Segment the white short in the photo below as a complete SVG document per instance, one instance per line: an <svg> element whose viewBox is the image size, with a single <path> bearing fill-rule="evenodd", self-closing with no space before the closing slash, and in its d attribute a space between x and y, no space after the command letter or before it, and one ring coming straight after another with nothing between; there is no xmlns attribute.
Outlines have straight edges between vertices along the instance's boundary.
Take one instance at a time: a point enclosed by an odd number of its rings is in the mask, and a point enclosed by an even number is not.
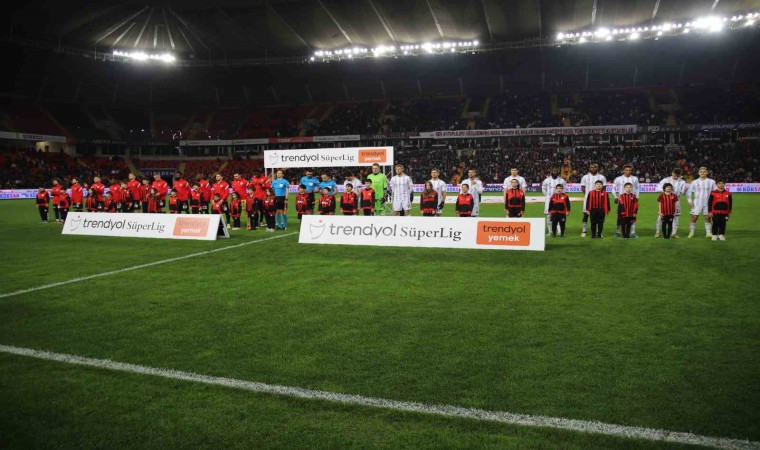
<svg viewBox="0 0 760 450"><path fill-rule="evenodd" d="M394 195L392 205L393 203L393 211L407 211L411 210L411 204L409 196L403 196L403 198L399 198Z"/></svg>
<svg viewBox="0 0 760 450"><path fill-rule="evenodd" d="M705 216L707 216L709 212L708 210L708 206L706 204L704 205L700 202L695 202L691 210L690 214L693 216L698 216L701 214Z"/></svg>
<svg viewBox="0 0 760 450"><path fill-rule="evenodd" d="M545 202L544 214L547 215L549 214L549 209L550 197L546 197ZM584 203L585 205L585 201L584 199Z"/></svg>

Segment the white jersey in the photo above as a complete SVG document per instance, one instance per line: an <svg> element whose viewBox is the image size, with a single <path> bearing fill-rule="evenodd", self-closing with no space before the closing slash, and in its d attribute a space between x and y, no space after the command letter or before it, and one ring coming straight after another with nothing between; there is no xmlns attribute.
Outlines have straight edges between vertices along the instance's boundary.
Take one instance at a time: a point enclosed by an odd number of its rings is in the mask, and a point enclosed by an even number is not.
<svg viewBox="0 0 760 450"><path fill-rule="evenodd" d="M394 199L401 198L406 198L408 199L413 190L413 183L411 177L405 174L401 175L396 175L391 178L389 182L389 189L391 190Z"/></svg>
<svg viewBox="0 0 760 450"><path fill-rule="evenodd" d="M660 181L657 188L657 192L664 192L664 184L670 183L673 187L672 192L678 196L679 198L687 192L687 185L685 181L681 178L675 179L671 176L665 178Z"/></svg>
<svg viewBox="0 0 760 450"><path fill-rule="evenodd" d="M344 180L343 186L345 192L345 188L348 183L352 184L352 185L354 192L358 192L363 184L360 182L362 181L357 178L352 179L354 180L347 180L349 179Z"/></svg>
<svg viewBox="0 0 760 450"><path fill-rule="evenodd" d="M513 179L518 181L519 188L523 190L527 189L527 184L525 179L521 176L517 175L519 176L510 176L506 177L503 183L503 187L505 191L509 189L511 189L511 182Z"/></svg>
<svg viewBox="0 0 760 450"><path fill-rule="evenodd" d="M717 188L715 181L709 178L702 179L698 178L691 182L687 195L687 199L690 203L694 202L695 208L706 207L708 203L711 192Z"/></svg>
<svg viewBox="0 0 760 450"><path fill-rule="evenodd" d="M439 179L435 179L435 180L432 179L428 181L430 181L432 185L434 191L436 191L438 195L439 203L443 201L444 195L446 191L446 184L443 180Z"/></svg>
<svg viewBox="0 0 760 450"><path fill-rule="evenodd" d="M551 197L555 193L557 185L562 185L566 188L567 183L562 177L558 176L556 179L549 176L542 183L542 191L547 198Z"/></svg>
<svg viewBox="0 0 760 450"><path fill-rule="evenodd" d="M584 196L587 198L590 191L594 190L594 188L596 181L601 181L606 187L607 182L605 176L598 173L594 175L589 172L581 178L581 186L585 188L585 192Z"/></svg>
<svg viewBox="0 0 760 450"><path fill-rule="evenodd" d="M621 194L625 192L624 187L626 183L631 183L633 187L632 193L638 198L640 194L639 182L638 177L634 176L627 177L625 176L619 176L614 180L613 191L614 198L618 198Z"/></svg>

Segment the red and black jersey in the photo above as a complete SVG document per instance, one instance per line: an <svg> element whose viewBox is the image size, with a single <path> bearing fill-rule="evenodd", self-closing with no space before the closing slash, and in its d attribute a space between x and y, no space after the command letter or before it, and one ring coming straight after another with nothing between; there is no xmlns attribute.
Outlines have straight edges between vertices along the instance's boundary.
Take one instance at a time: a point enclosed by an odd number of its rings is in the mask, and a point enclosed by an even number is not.
<svg viewBox="0 0 760 450"><path fill-rule="evenodd" d="M421 195L420 204L420 211L424 214L432 214L437 212L438 204L438 194L434 189L428 193L423 191Z"/></svg>
<svg viewBox="0 0 760 450"><path fill-rule="evenodd" d="M344 192L341 197L341 210L344 214L347 213L356 213L358 206L358 198L355 192L354 191L350 192Z"/></svg>
<svg viewBox="0 0 760 450"><path fill-rule="evenodd" d="M606 190L593 190L589 192L586 202L586 206L585 210L589 211L597 209L603 209L605 214L609 214L610 207L609 196Z"/></svg>
<svg viewBox="0 0 760 450"><path fill-rule="evenodd" d="M42 206L47 207L49 203L50 197L46 190L42 192L38 192L36 195L36 203L38 206Z"/></svg>
<svg viewBox="0 0 760 450"><path fill-rule="evenodd" d="M254 197L251 195L246 195L245 197L246 207L246 211L249 215L253 212L254 208Z"/></svg>
<svg viewBox="0 0 760 450"><path fill-rule="evenodd" d="M367 189L364 189L361 191L360 204L361 209L364 210L374 211L375 201L375 190L371 188Z"/></svg>
<svg viewBox="0 0 760 450"><path fill-rule="evenodd" d="M472 195L468 193L460 193L457 198L456 205L456 209L457 213L461 216L471 216L474 204L474 200Z"/></svg>
<svg viewBox="0 0 760 450"><path fill-rule="evenodd" d="M86 200L86 208L88 212L94 212L98 211L98 203L95 197L93 196L88 196Z"/></svg>
<svg viewBox="0 0 760 450"><path fill-rule="evenodd" d="M262 201L264 211L267 215L271 216L275 215L277 210L276 203L276 198L274 197L267 197Z"/></svg>
<svg viewBox="0 0 760 450"><path fill-rule="evenodd" d="M150 213L157 213L159 210L159 199L158 197L153 195L149 195L146 201L147 201L147 212Z"/></svg>
<svg viewBox="0 0 760 450"><path fill-rule="evenodd" d="M71 186L71 197L72 203L82 204L83 200L83 188L81 184L77 183Z"/></svg>
<svg viewBox="0 0 760 450"><path fill-rule="evenodd" d="M309 205L309 193L302 193L304 194L298 193L300 194L296 194L296 209L297 213L302 214L306 214L310 212Z"/></svg>
<svg viewBox="0 0 760 450"><path fill-rule="evenodd" d="M115 212L116 210L116 203L113 198L112 196L110 197L105 197L104 204L104 211L109 212Z"/></svg>
<svg viewBox="0 0 760 450"><path fill-rule="evenodd" d="M624 193L619 196L618 202L619 206L619 218L635 218L637 214L638 210L638 199L635 194L629 193Z"/></svg>
<svg viewBox="0 0 760 450"><path fill-rule="evenodd" d="M179 203L180 201L177 195L172 197L170 197L168 201L169 205L169 212L175 214L179 213Z"/></svg>
<svg viewBox="0 0 760 450"><path fill-rule="evenodd" d="M709 213L715 215L729 215L732 211L732 195L729 191L724 189L723 191L717 190L712 191L709 198Z"/></svg>
<svg viewBox="0 0 760 450"><path fill-rule="evenodd" d="M50 195L51 195L53 205L58 205L60 200L60 197L65 190L62 188L64 187L59 184L52 187Z"/></svg>
<svg viewBox="0 0 760 450"><path fill-rule="evenodd" d="M150 195L151 190L151 186L149 185L141 185L140 188L140 195L139 200L145 202L146 200L147 202Z"/></svg>
<svg viewBox="0 0 760 450"><path fill-rule="evenodd" d="M70 196L67 194L65 190L64 190L60 196L59 199L59 203L58 205L59 209L63 209L65 210L70 208L71 202Z"/></svg>
<svg viewBox="0 0 760 450"><path fill-rule="evenodd" d="M241 216L242 210L242 202L238 197L237 199L233 199L230 204L230 213L233 218L238 218Z"/></svg>
<svg viewBox="0 0 760 450"><path fill-rule="evenodd" d="M336 209L335 200L334 196L330 195L324 195L319 199L319 204L318 211L319 209L319 214L324 215L333 215Z"/></svg>
<svg viewBox="0 0 760 450"><path fill-rule="evenodd" d="M140 182L134 179L129 181L127 185L128 193L129 191L129 196L131 201L142 201L141 194L141 186Z"/></svg>
<svg viewBox="0 0 760 450"><path fill-rule="evenodd" d="M193 190L190 192L189 199L189 203L190 207L197 208L201 207L202 197L200 190L197 191Z"/></svg>
<svg viewBox="0 0 760 450"><path fill-rule="evenodd" d="M569 213L571 208L570 203L570 199L568 195L564 193L554 193L550 198L549 206L549 210L550 214L556 214L565 215Z"/></svg>
<svg viewBox="0 0 760 450"><path fill-rule="evenodd" d="M673 216L676 214L677 206L679 199L677 195L671 192L671 194L663 193L658 197L658 201L660 205L660 214L667 216Z"/></svg>
<svg viewBox="0 0 760 450"><path fill-rule="evenodd" d="M518 209L524 213L525 209L525 192L521 189L507 189L507 197L505 207L505 209Z"/></svg>
<svg viewBox="0 0 760 450"><path fill-rule="evenodd" d="M212 213L216 214L220 214L227 213L229 210L229 206L225 200L218 200L220 201L212 200L211 205Z"/></svg>

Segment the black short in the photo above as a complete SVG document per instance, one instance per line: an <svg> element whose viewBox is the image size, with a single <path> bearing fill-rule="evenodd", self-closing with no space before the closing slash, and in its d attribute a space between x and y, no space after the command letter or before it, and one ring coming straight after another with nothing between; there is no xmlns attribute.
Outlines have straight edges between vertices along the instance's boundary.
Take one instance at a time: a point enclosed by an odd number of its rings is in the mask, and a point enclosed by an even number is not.
<svg viewBox="0 0 760 450"><path fill-rule="evenodd" d="M286 201L287 197L285 196L278 196L276 197L275 198L275 208L278 210L282 210L286 209Z"/></svg>
<svg viewBox="0 0 760 450"><path fill-rule="evenodd" d="M158 202L158 206L160 209L164 209L165 207L165 200L159 200Z"/></svg>

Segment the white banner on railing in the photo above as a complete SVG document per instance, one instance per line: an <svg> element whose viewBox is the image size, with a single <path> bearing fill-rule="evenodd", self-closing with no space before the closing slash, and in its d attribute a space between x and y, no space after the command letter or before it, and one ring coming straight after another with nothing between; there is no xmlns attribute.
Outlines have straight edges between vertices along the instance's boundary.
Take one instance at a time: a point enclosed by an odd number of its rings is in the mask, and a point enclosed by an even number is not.
<svg viewBox="0 0 760 450"><path fill-rule="evenodd" d="M40 142L58 142L63 143L67 142L66 137L62 136L50 135L46 135L30 133L26 133L6 132L0 131L0 139L19 140L31 141Z"/></svg>
<svg viewBox="0 0 760 450"><path fill-rule="evenodd" d="M308 149L264 150L265 169L304 167L341 167L370 166L376 163L382 166L393 165L393 147L357 147Z"/></svg>
<svg viewBox="0 0 760 450"><path fill-rule="evenodd" d="M302 220L298 243L411 247L454 248L543 251L545 247L545 219L460 218L381 216L330 216L304 215Z"/></svg>
<svg viewBox="0 0 760 450"><path fill-rule="evenodd" d="M150 214L69 212L61 234L72 235L81 235L127 237L175 239L217 240L217 234L222 233L222 237L229 237L221 215L216 214L208 215Z"/></svg>

